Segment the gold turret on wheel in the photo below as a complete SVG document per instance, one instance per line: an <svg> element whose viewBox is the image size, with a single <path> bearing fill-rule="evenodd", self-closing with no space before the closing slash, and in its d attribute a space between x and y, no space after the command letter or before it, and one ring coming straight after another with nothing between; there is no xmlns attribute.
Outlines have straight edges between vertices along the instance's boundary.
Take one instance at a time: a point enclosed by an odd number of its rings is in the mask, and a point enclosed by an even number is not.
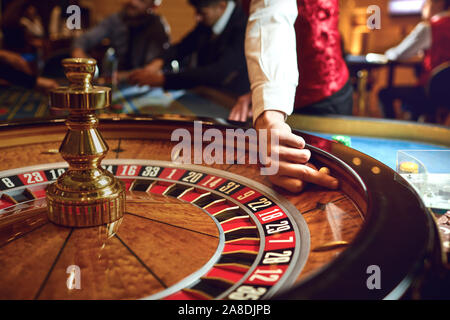
<svg viewBox="0 0 450 320"><path fill-rule="evenodd" d="M74 227L83 227L100 225L110 223L121 218L125 209L125 188L123 183L106 170L102 169L101 162L106 155L109 149L97 128L99 122L94 111L110 107L111 93L110 88L93 86L91 82L95 71L96 63L95 59L83 59L75 58L62 60L66 76L70 82L69 87L61 87L50 92L50 108L70 111L66 123L68 131L59 150L61 155L69 164L68 170L54 183L49 186L46 191L49 219L56 224Z"/></svg>

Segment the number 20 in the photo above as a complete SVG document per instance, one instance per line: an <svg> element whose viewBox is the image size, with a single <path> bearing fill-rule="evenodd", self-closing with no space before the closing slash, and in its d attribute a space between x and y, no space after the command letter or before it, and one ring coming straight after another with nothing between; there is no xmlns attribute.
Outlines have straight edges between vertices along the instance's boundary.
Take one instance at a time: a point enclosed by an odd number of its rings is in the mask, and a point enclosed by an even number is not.
<svg viewBox="0 0 450 320"><path fill-rule="evenodd" d="M193 171L189 172L187 176L181 180L190 183L196 183L199 179L203 177L203 175L202 173L192 172Z"/></svg>
<svg viewBox="0 0 450 320"><path fill-rule="evenodd" d="M263 264L272 264L285 263L289 262L291 258L292 253L291 249L286 251L281 252L283 253L271 252L267 252L265 256L264 257Z"/></svg>

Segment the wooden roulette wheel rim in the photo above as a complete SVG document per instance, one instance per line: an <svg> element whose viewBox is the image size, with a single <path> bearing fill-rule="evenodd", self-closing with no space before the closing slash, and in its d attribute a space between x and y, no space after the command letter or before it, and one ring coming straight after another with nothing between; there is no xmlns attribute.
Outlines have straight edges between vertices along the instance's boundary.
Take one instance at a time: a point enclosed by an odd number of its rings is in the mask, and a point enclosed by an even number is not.
<svg viewBox="0 0 450 320"><path fill-rule="evenodd" d="M324 165L330 168L332 172L341 182L341 192L348 197L363 217L363 223L358 228L351 228L351 240L343 247L324 249L334 252L332 258L328 257L319 263L309 261L321 250L314 251L314 240L310 251L308 240L302 240L295 258L301 260L289 270L284 279L286 285L276 286L266 298L295 299L367 299L400 298L414 283L424 271L426 262L440 254L435 223L418 196L406 182L392 170L373 158L334 142L296 131L296 133L304 137L312 153L312 159L318 165ZM105 117L101 120L100 131L108 141L133 141L146 138L170 141L170 132L176 128L185 128L192 132L193 120L201 120L204 129L215 128L222 130L233 128L232 124L218 120L181 117L177 116L141 117ZM62 120L54 120L11 123L0 126L0 136L12 138L1 145L2 150L22 151L30 144L44 143L46 148L53 143L58 145L65 130ZM255 176L256 171L235 169L228 167L231 177L242 174L239 181L251 186L253 178L266 186L257 185L257 189L272 195L280 206L297 208L305 216L305 210L301 210L302 194L298 195L287 194L280 190L271 190L269 184L260 177ZM381 272L381 289L369 289L366 282L369 277L368 266L377 265ZM213 164L212 169L186 166L187 169L198 169L206 174L225 169ZM39 161L31 160L21 167L37 164L50 158L43 155ZM230 298L231 290L220 293L218 298ZM300 217L294 218L296 226L302 226L304 219ZM109 151L127 149L127 145L118 143L118 147ZM307 229L295 235L303 237L310 235ZM313 193L324 195L326 191L313 188ZM142 155L135 160L143 162L146 158ZM47 162L57 163L61 160L53 159ZM40 132L46 134L39 136L35 134ZM217 255L213 254L211 259L216 259ZM313 238L315 230L310 230ZM140 298L153 296L146 294ZM206 298L196 295L192 297ZM313 211L319 208L309 208Z"/></svg>

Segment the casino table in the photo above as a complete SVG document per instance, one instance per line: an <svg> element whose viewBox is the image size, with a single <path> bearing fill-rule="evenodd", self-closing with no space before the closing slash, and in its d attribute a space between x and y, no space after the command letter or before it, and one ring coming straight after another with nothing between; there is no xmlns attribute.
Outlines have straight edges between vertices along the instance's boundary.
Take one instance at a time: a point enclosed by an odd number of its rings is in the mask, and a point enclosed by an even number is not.
<svg viewBox="0 0 450 320"><path fill-rule="evenodd" d="M109 152L102 163L103 168L122 180L126 187L126 209L123 218L107 225L81 228L59 226L48 220L44 189L68 169L57 150L67 130L63 119L40 119L1 123L0 131L0 299L182 299L187 300L220 299L254 300L265 299L382 299L446 297L448 273L435 220L410 185L385 164L356 150L307 132L294 131L305 138L312 153L312 162L318 167L327 167L340 182L340 188L334 191L310 185L300 194L292 194L271 185L266 176L261 175L259 166L245 161L252 142L233 148L233 162L187 164L172 161L172 150L177 143L170 138L176 128L194 134L194 121L201 121L203 134L210 128L223 134L237 126L222 120L174 115L145 116L141 115L102 115L99 128L109 147ZM207 150L209 144L205 139L192 153ZM381 287L376 280L381 274Z"/></svg>
<svg viewBox="0 0 450 320"><path fill-rule="evenodd" d="M412 122L361 117L333 116L320 117L295 114L289 117L287 121L293 128L299 129L319 136L327 139L331 139L336 135L340 135L349 136L351 143L351 147L368 155L380 161L394 170L396 170L397 152L401 150L441 150L446 151L450 150L450 128L441 126Z"/></svg>
<svg viewBox="0 0 450 320"><path fill-rule="evenodd" d="M151 88L148 86L132 86L125 83L122 83L113 89L112 96L112 109L108 112L128 114L180 114L190 116L205 116L217 118L227 118L230 108L234 105L235 97L221 92L212 88L202 87L198 87L191 90L177 90L165 91L160 88ZM8 121L21 119L40 118L48 117L53 115L48 106L48 96L41 92L34 90L28 90L18 87L4 87L0 86L0 121ZM58 82L65 83L63 80Z"/></svg>

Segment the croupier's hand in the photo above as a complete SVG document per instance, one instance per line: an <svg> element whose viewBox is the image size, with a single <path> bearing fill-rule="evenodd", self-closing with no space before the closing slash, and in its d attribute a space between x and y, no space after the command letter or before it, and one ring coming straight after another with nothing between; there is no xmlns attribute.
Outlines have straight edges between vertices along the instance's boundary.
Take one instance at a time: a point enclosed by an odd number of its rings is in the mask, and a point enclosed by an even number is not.
<svg viewBox="0 0 450 320"><path fill-rule="evenodd" d="M268 165L273 166L273 161L277 161L273 154L278 153L278 170L277 174L268 176L269 180L274 184L291 192L297 193L303 190L306 182L312 183L332 189L338 188L338 180L323 172L319 171L312 165L308 163L312 152L305 148L305 142L303 138L293 133L289 125L285 123L285 116L283 112L268 110L261 114L255 122L255 130L267 129L267 133L270 135L267 140L270 157ZM270 141L275 133L278 137L279 145L272 146ZM277 129L272 132L271 129Z"/></svg>

